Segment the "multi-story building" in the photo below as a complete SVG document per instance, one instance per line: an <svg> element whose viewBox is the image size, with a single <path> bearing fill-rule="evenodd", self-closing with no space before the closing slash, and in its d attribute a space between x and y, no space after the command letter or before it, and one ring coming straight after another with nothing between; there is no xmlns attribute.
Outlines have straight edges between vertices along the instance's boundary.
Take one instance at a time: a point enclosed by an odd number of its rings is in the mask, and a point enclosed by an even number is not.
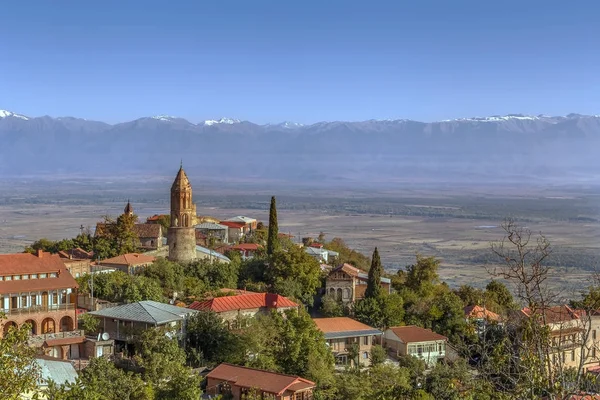
<svg viewBox="0 0 600 400"><path fill-rule="evenodd" d="M333 296L344 303L352 303L363 298L367 287L368 278L368 274L361 270L349 264L344 264L330 271L326 279L325 294ZM391 280L382 276L380 285L385 292L391 293Z"/></svg>
<svg viewBox="0 0 600 400"><path fill-rule="evenodd" d="M382 335L381 331L360 322L347 317L336 317L332 318L317 318L313 319L316 325L324 334L326 342L334 354L336 367L343 367L347 365L356 365L357 361L360 366L369 366L371 363L370 354L372 346L378 336Z"/></svg>
<svg viewBox="0 0 600 400"><path fill-rule="evenodd" d="M382 345L395 357L411 355L424 361L428 367L434 366L439 360L444 358L446 354L446 348L447 338L430 330L419 327L414 326L404 326L388 328L383 335L383 341Z"/></svg>
<svg viewBox="0 0 600 400"><path fill-rule="evenodd" d="M39 250L36 255L25 253L0 255L0 310L6 318L1 322L0 338L12 327L20 327L27 323L31 330L30 345L43 348L48 355L65 359L79 357L80 346L85 340L83 332L77 329L76 303L78 284L66 268L60 257Z"/></svg>

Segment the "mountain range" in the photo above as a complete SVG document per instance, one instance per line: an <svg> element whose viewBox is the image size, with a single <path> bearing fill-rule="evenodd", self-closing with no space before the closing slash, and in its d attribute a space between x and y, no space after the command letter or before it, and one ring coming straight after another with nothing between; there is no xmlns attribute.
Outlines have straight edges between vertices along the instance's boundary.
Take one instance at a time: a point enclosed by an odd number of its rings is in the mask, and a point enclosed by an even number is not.
<svg viewBox="0 0 600 400"><path fill-rule="evenodd" d="M600 116L575 114L556 116L516 114L426 122L403 119L395 120L340 121L322 122L306 125L290 122L262 125L230 118L223 118L192 123L186 119L162 115L113 124L70 117L31 117L0 109L0 171L5 177L92 174L99 176L171 176L182 159L189 172L202 178L222 180L258 180L308 184L401 184L405 182L510 182L514 181L593 182L600 180Z"/></svg>

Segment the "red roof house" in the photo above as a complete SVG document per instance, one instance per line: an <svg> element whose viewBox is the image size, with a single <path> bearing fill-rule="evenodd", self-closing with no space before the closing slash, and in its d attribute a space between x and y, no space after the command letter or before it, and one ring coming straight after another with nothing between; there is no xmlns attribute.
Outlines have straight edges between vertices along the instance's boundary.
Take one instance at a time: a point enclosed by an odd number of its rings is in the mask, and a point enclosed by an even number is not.
<svg viewBox="0 0 600 400"><path fill-rule="evenodd" d="M293 399L302 400L308 400L313 398L312 393L316 385L315 383L306 379L296 376L288 375L234 365L226 363L222 363L206 375L207 381L207 387L206 392L210 395L221 395L230 396L234 400L240 400L253 392L259 398L281 400L289 400Z"/></svg>
<svg viewBox="0 0 600 400"><path fill-rule="evenodd" d="M253 317L259 313L266 313L273 309L280 311L294 308L298 308L298 304L281 295L270 293L248 293L237 295L216 297L202 301L194 301L188 308L196 310L211 311L218 313L223 319L230 322L235 320L239 317Z"/></svg>

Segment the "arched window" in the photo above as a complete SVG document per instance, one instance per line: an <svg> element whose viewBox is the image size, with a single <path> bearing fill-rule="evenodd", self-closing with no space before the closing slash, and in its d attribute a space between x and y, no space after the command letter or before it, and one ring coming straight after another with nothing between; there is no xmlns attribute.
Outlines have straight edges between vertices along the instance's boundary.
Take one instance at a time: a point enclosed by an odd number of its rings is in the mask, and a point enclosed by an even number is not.
<svg viewBox="0 0 600 400"><path fill-rule="evenodd" d="M351 299L351 289L349 288L345 288L344 291L344 299L348 299L347 300Z"/></svg>
<svg viewBox="0 0 600 400"><path fill-rule="evenodd" d="M339 288L337 290L337 300L342 300L342 290L343 289Z"/></svg>

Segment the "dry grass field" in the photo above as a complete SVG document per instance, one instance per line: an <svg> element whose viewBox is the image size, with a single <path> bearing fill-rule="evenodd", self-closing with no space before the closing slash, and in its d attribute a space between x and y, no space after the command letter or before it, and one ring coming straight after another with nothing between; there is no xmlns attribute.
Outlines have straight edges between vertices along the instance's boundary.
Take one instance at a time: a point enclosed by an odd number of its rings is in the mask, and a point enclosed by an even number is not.
<svg viewBox="0 0 600 400"><path fill-rule="evenodd" d="M513 216L534 232L543 232L555 246L557 256L553 261L557 267L553 283L569 291L585 287L600 258L600 198L596 192L564 190L496 194L479 188L471 193L434 189L369 193L353 190L327 195L322 192L286 192L278 197L280 231L293 234L297 240L305 236L317 237L323 231L328 239L341 236L352 248L369 255L375 246L379 247L383 262L389 270L401 268L413 262L416 253L439 257L442 261L441 276L452 286L463 284L484 285L490 278L488 271L494 261L489 248L490 242L503 239L503 232L500 226L505 216ZM153 214L168 212L166 188L147 187L133 193L120 187L98 188L94 186L67 190L55 185L52 192L25 190L26 185L0 200L0 253L21 251L27 245L38 238L59 239L72 237L79 233L80 226L91 227L105 215L115 216L121 213L127 198L131 196L135 210L142 220ZM223 218L239 215L251 216L264 221L268 219L268 190L239 193L231 189L222 193L215 189L203 187L202 193L195 195L199 214Z"/></svg>

